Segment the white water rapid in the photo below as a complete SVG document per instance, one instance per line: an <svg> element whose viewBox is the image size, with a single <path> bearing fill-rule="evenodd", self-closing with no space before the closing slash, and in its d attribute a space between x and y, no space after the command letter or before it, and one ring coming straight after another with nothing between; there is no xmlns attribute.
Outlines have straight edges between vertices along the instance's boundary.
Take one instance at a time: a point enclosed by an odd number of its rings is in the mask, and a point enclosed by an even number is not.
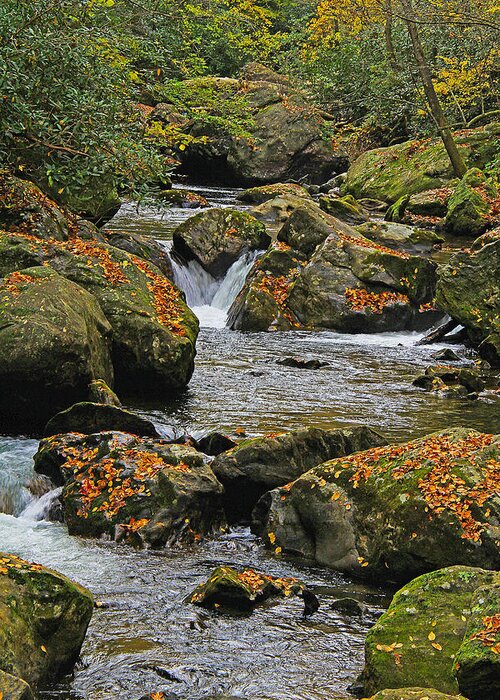
<svg viewBox="0 0 500 700"><path fill-rule="evenodd" d="M175 283L186 295L187 304L197 316L200 322L200 326L210 328L222 328L226 327L227 314L229 309L245 282L247 276L261 251L247 253L234 262L227 272L224 278L217 280L204 270L200 264L194 260L185 265L181 264L172 256L172 261Z"/></svg>

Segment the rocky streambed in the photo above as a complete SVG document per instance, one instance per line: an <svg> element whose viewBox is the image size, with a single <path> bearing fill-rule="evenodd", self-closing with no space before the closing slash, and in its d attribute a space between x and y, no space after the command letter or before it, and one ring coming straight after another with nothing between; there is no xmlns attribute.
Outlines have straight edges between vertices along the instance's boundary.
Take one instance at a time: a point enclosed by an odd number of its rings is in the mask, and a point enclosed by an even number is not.
<svg viewBox="0 0 500 700"><path fill-rule="evenodd" d="M301 546L294 542L295 513L303 507L302 484L314 491L312 528L321 530L323 522L338 523L338 507L362 508L362 496L349 490L337 473L344 463L314 472L291 487L285 483L301 473L286 472L274 483L259 484L260 491L272 488L273 505L260 504L260 539L241 524L228 525L214 517L211 535L199 543L197 536L159 551L133 549L134 536L126 544L71 536L65 524L48 521L58 513L57 498L72 482L93 487L98 469L109 469L108 452L81 456L77 441L71 445L74 473L61 479L59 489L47 492L46 476L33 473L33 460L39 441L6 435L0 439L0 549L56 570L89 589L97 603L75 671L57 682L43 683L38 689L38 698L110 700L118 696L133 700L146 696L181 698L226 697L319 700L351 697L363 665L365 636L390 601L396 585L438 564L462 564L478 545L456 540L455 553L442 557L438 549L453 540L448 531L433 533L436 559L429 564L418 547L405 550L410 566L405 576L404 562L378 561L369 583L350 578L350 574L372 573L373 545L357 525L347 529L360 556L353 555L341 574L333 556L310 556L306 532L300 532ZM149 399L147 391L126 401L126 406L152 422L160 435L169 439L188 434L196 438L215 429L237 441L263 435L276 452L280 432L303 428L331 430L371 425L392 443L413 440L436 431L461 426L488 434L500 432L496 394L485 392L478 400L446 399L412 385L414 377L424 371L443 344L415 346L422 333L414 331L349 335L325 330L243 334L225 327L227 313L254 261L254 252L241 249L217 284L193 262L186 265L172 257L172 275L201 322L194 373L187 389L167 400ZM297 597L269 599L251 613L199 609L187 603L186 597L220 565L262 571L276 578L299 578L320 600L320 609L304 620L302 601ZM371 693L387 686L387 679L396 670L406 685L416 685L407 630L385 624L372 634L364 685ZM109 226L108 241L123 231L169 240L172 228L186 218L186 209L174 208L167 214L127 206ZM448 590L460 581L457 615L464 617L455 634L464 636L472 597L485 584L492 585L491 577L468 570L437 582L422 583L424 590ZM379 469L379 460L399 458L392 450L368 455L362 465L346 460L367 491L371 486L369 469ZM444 622L436 619L427 635L430 647L414 642L421 656L440 654L445 645L436 633ZM386 449L377 440L336 452L331 446L304 468L365 448ZM48 261L59 260L59 270L72 269L74 250L51 243L55 251L42 250ZM231 495L235 480L233 469L221 456L217 474ZM432 686L447 692L459 692L454 675L439 674ZM234 206L234 191L204 193L219 207ZM469 452L490 449L491 441L465 433ZM182 456L175 463L181 473L207 467ZM490 510L473 511L474 522L498 518L496 500ZM285 448L285 456L295 465L307 442ZM472 366L474 356L458 345L458 366ZM484 550L470 563L483 566L494 546L485 539ZM126 533L132 536L143 512L133 511ZM476 489L477 474L470 472L460 488ZM456 644L443 663L459 652L467 669L467 651ZM419 538L406 522L398 537ZM411 465L419 459L418 444L407 449ZM378 514L368 513L373 535L377 536ZM417 478L407 482L412 499L420 487ZM127 257L113 259L130 275ZM404 522L406 495L395 517ZM422 595L417 584L401 597ZM104 296L106 312L112 317L113 301ZM309 359L316 360L316 371L300 365ZM309 565L294 557L294 553L308 554ZM439 438L453 454L453 439ZM77 271L73 275L81 284L86 275ZM488 454L478 462L489 470ZM79 492L87 506L89 490ZM171 244L166 242L162 250L169 255ZM93 509L88 509L88 520L94 522ZM388 518L390 532L398 527ZM253 477L242 488L259 482ZM96 295L97 279L89 287ZM283 364L290 356L300 361ZM153 250L158 265L160 249ZM492 484L483 493L489 499ZM469 530L473 543L477 530ZM174 488L185 487L182 478Z"/></svg>

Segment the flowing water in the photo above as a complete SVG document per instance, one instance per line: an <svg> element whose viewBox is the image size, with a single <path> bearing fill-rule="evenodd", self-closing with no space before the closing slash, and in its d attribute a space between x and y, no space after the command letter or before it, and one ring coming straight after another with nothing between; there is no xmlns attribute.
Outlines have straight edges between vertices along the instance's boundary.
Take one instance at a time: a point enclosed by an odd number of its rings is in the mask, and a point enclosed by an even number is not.
<svg viewBox="0 0 500 700"><path fill-rule="evenodd" d="M44 520L58 492L38 496L45 486L33 476L32 458L38 442L24 438L0 437L0 549L57 569L90 588L102 605L95 611L75 674L38 695L46 700L135 700L155 690L190 700L221 694L252 699L323 700L349 695L347 689L363 666L363 639L376 613L388 603L388 592L353 583L340 574L270 557L248 531L241 528L192 548L174 548L160 552L137 552L123 545L69 537L64 525ZM201 326L195 372L187 390L175 400L132 406L154 421L164 434L200 434L216 428L230 433L240 426L251 436L306 425L333 427L368 423L397 441L451 426L464 425L484 431L500 431L500 420L494 398L486 396L474 402L443 399L412 387L411 379L432 361L432 353L440 346L414 347L419 335L408 333L348 336L329 332L245 334L225 329L226 312L241 287L254 258L248 255L235 263L223 280L215 280L195 263L185 266L174 260L174 277L199 317ZM184 603L185 598L218 564L257 568L274 575L301 577L320 596L321 610L307 621L302 620L300 600L272 602L248 615L228 615L202 611ZM154 235L169 249L172 228L194 211L175 209L166 212L126 205L109 227ZM329 608L334 597L353 596L369 605L367 616L353 620ZM329 363L325 369L314 371L286 368L275 362L288 355L319 358ZM234 204L234 191L212 189L205 193L217 207ZM465 363L471 361L462 348Z"/></svg>

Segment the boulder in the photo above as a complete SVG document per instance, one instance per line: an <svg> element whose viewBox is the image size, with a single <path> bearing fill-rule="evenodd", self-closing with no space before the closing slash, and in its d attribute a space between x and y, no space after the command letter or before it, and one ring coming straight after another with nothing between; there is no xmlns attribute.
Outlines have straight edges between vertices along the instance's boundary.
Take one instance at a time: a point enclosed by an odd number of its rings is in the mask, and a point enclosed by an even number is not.
<svg viewBox="0 0 500 700"><path fill-rule="evenodd" d="M0 397L0 413L2 425L17 430L35 431L41 428L55 412L87 397L89 382L97 378L113 384L113 370L111 358L111 328L96 299L83 288L47 267L34 267L8 274L0 282L0 382L2 386Z"/></svg>
<svg viewBox="0 0 500 700"><path fill-rule="evenodd" d="M186 149L179 154L182 172L197 176L208 174L226 183L248 186L283 182L307 178L317 183L325 182L333 173L345 170L348 160L346 153L334 146L325 134L328 127L322 112L312 104L305 93L295 88L288 79L266 69L255 73L257 77L236 79L205 77L184 81L183 87L189 97L187 109L179 108L185 118L180 127L192 138ZM217 119L228 101L232 110L238 105L241 111L239 131L228 128ZM218 103L218 111L209 122L196 119L196 110L206 108L207 93L213 103ZM152 119L158 118L153 112Z"/></svg>
<svg viewBox="0 0 500 700"><path fill-rule="evenodd" d="M266 223L269 228L276 229L281 227L295 210L300 208L309 203L309 200L301 196L294 194L279 195L262 203L252 208L251 212L254 217ZM317 205L311 201L309 204L317 209Z"/></svg>
<svg viewBox="0 0 500 700"><path fill-rule="evenodd" d="M216 456L231 449L237 445L235 441L225 434L215 431L202 436L197 442L197 448L205 454L212 456Z"/></svg>
<svg viewBox="0 0 500 700"><path fill-rule="evenodd" d="M362 154L349 168L342 192L346 194L351 194L358 199L365 197L375 198L388 202L395 202L405 195L409 196L421 192L438 188L448 184L455 177L450 161L441 139L425 139L417 141L410 141L368 151ZM500 133L500 124L493 123L483 127L459 132L454 136L457 146L469 167L482 167L494 159L494 146Z"/></svg>
<svg viewBox="0 0 500 700"><path fill-rule="evenodd" d="M173 251L186 261L194 259L208 272L216 278L222 277L233 263L247 252L267 248L271 241L271 237L267 234L263 224L247 213L229 209L212 209L192 217L176 228L173 234Z"/></svg>
<svg viewBox="0 0 500 700"><path fill-rule="evenodd" d="M444 224L445 230L454 235L475 238L485 232L490 225L488 215L491 209L490 197L494 198L496 194L494 187L490 185L483 174L477 169L470 169L455 188L449 199Z"/></svg>
<svg viewBox="0 0 500 700"><path fill-rule="evenodd" d="M472 343L478 347L480 355L494 366L500 366L500 328L499 324L500 296L498 289L498 271L500 267L500 230L485 234L474 243L471 250L457 253L451 257L448 264L439 267L436 291L436 303L458 323L465 327Z"/></svg>
<svg viewBox="0 0 500 700"><path fill-rule="evenodd" d="M454 669L460 691L471 700L495 700L498 696L500 682L500 574L497 574L494 584L487 585L476 589L471 602L471 609L462 643L454 660Z"/></svg>
<svg viewBox="0 0 500 700"><path fill-rule="evenodd" d="M184 189L177 188L161 190L157 195L157 198L161 201L179 207L189 209L206 208L210 207L210 204L206 198L198 194Z"/></svg>
<svg viewBox="0 0 500 700"><path fill-rule="evenodd" d="M446 362L457 362L462 360L462 358L450 348L444 348L437 351L431 355L435 360Z"/></svg>
<svg viewBox="0 0 500 700"><path fill-rule="evenodd" d="M365 212L351 194L344 197L334 197L326 195L322 195L319 199L319 204L322 210L331 215L336 217L342 221L353 225L363 223L368 221L369 217L366 211Z"/></svg>
<svg viewBox="0 0 500 700"><path fill-rule="evenodd" d="M335 600L330 606L331 609L342 613L348 616L362 617L366 613L367 609L364 604L354 598L349 597L345 597Z"/></svg>
<svg viewBox="0 0 500 700"><path fill-rule="evenodd" d="M18 678L0 670L0 691L3 700L34 700L34 697L30 687L26 682Z"/></svg>
<svg viewBox="0 0 500 700"><path fill-rule="evenodd" d="M412 216L431 217L443 218L446 214L449 200L452 190L449 186L435 189L427 190L410 196L406 204L404 213Z"/></svg>
<svg viewBox="0 0 500 700"><path fill-rule="evenodd" d="M0 553L0 670L21 679L35 689L71 671L78 657L93 610L93 598L89 591L56 572L36 564L32 564L12 555ZM21 683L24 694L18 694L19 698L30 695ZM3 674L0 678L0 688L4 678Z"/></svg>
<svg viewBox="0 0 500 700"><path fill-rule="evenodd" d="M414 688L388 689L378 692L368 700L467 700L461 695L451 695L440 692L432 688L423 688L418 687Z"/></svg>
<svg viewBox="0 0 500 700"><path fill-rule="evenodd" d="M133 543L146 544L157 548L173 542L193 542L223 526L222 497L223 488L197 451L192 447L170 444L163 439L141 438L122 432L108 432L85 436L77 433L56 436L43 440L35 457L35 470L48 476L58 485L63 485L62 498L69 533L96 537L105 536L117 539L128 539Z"/></svg>
<svg viewBox="0 0 500 700"><path fill-rule="evenodd" d="M75 432L90 434L105 431L118 431L125 432L140 436L156 437L160 436L154 425L151 421L123 408L112 405L87 401L78 403L52 417L44 428L43 435L47 437L57 434Z"/></svg>
<svg viewBox="0 0 500 700"><path fill-rule="evenodd" d="M496 464L498 459L499 437L463 428L457 428L401 444L379 447L330 461L313 468L289 484L264 494L253 512L253 531L261 535L268 546L278 545L282 550L347 573L378 580L407 581L415 576L438 567L464 563L485 568L499 568L500 550L497 539L500 514Z"/></svg>
<svg viewBox="0 0 500 700"><path fill-rule="evenodd" d="M79 237L71 238L67 241L41 241L21 232L9 233L0 231L0 274L4 275L21 268L20 264L27 259L34 265L49 265L61 275L87 290L99 304L111 327L112 357L117 388L130 393L161 397L185 387L191 376L194 366L195 344L198 331L198 320L184 302L183 295L154 265L136 256L97 240L85 240ZM77 397L67 402L63 408L86 397ZM54 406L45 423L59 406Z"/></svg>
<svg viewBox="0 0 500 700"><path fill-rule="evenodd" d="M413 382L415 386L431 391L439 391L446 389L461 387L465 390L465 395L473 394L477 394L483 391L485 387L485 383L482 378L478 369L473 367L452 367L444 365L429 366L422 375L417 376Z"/></svg>
<svg viewBox="0 0 500 700"><path fill-rule="evenodd" d="M277 197L281 197L289 195L302 198L308 200L312 200L311 196L305 188L295 183L277 183L246 189L237 196L238 200L246 203L261 204Z"/></svg>
<svg viewBox="0 0 500 700"><path fill-rule="evenodd" d="M245 440L232 449L215 458L211 465L212 469L225 488L224 500L226 512L229 520L236 521L249 518L252 510L261 495L270 489L284 485L318 464L330 459L375 446L385 444L384 439L377 433L369 428L363 426L345 430L324 430L317 428L305 428L286 433L266 436Z"/></svg>
<svg viewBox="0 0 500 700"><path fill-rule="evenodd" d="M199 585L188 598L188 602L204 607L215 608L228 608L248 611L253 609L257 604L273 596L283 596L288 597L293 594L298 595L304 590L305 585L295 578L274 578L265 574L249 569L238 571L228 566L224 566L216 568L206 582Z"/></svg>
<svg viewBox="0 0 500 700"><path fill-rule="evenodd" d="M121 407L121 403L118 397L103 380L93 380L89 385L88 398L91 402L113 406Z"/></svg>
<svg viewBox="0 0 500 700"><path fill-rule="evenodd" d="M103 231L104 240L110 245L125 251L130 254L145 260L151 263L163 273L170 281L174 281L172 266L172 262L167 252L157 241L150 237L124 231L107 230Z"/></svg>
<svg viewBox="0 0 500 700"><path fill-rule="evenodd" d="M399 688L421 686L434 688L438 691L455 695L460 691L456 676L457 662L470 619L473 615L473 606L477 590L500 581L500 573L466 566L453 566L428 573L413 580L396 593L387 612L382 615L368 633L365 644L365 668L363 674L365 693L371 694L388 687ZM482 695L476 690L472 696L466 695L473 700L492 696ZM487 664L490 673L494 672L493 665Z"/></svg>
<svg viewBox="0 0 500 700"><path fill-rule="evenodd" d="M65 188L61 192L59 187L50 184L44 174L33 177L38 186L62 206L68 209L83 218L99 226L110 220L117 212L122 204L118 194L115 175L111 173L86 174L78 190L74 189L70 191Z"/></svg>
<svg viewBox="0 0 500 700"><path fill-rule="evenodd" d="M356 231L361 235L375 242L392 249L414 254L428 253L441 246L446 241L443 237L430 230L416 228L405 224L376 220L355 227Z"/></svg>

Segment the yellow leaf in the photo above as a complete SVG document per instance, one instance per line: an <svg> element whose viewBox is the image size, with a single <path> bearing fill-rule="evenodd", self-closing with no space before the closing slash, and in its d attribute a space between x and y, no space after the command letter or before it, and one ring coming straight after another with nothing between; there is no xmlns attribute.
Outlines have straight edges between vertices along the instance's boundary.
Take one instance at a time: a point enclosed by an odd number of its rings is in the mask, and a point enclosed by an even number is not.
<svg viewBox="0 0 500 700"><path fill-rule="evenodd" d="M274 532L269 532L268 535L269 540L271 544L274 544L276 540L276 536Z"/></svg>
<svg viewBox="0 0 500 700"><path fill-rule="evenodd" d="M40 647L43 652L46 653L47 653L47 650L45 646L44 645L40 645L42 646Z"/></svg>
<svg viewBox="0 0 500 700"><path fill-rule="evenodd" d="M433 642L432 645L434 648L440 651L442 650L442 646L438 643L437 642Z"/></svg>
<svg viewBox="0 0 500 700"><path fill-rule="evenodd" d="M275 548L274 552L277 556L278 555L282 552L282 548L278 546L278 547Z"/></svg>
<svg viewBox="0 0 500 700"><path fill-rule="evenodd" d="M337 490L336 493L335 491L330 499L335 501L339 499L340 498L340 494Z"/></svg>
<svg viewBox="0 0 500 700"><path fill-rule="evenodd" d="M431 631L428 635L428 639L431 641L433 641L434 640L436 636L434 632Z"/></svg>

